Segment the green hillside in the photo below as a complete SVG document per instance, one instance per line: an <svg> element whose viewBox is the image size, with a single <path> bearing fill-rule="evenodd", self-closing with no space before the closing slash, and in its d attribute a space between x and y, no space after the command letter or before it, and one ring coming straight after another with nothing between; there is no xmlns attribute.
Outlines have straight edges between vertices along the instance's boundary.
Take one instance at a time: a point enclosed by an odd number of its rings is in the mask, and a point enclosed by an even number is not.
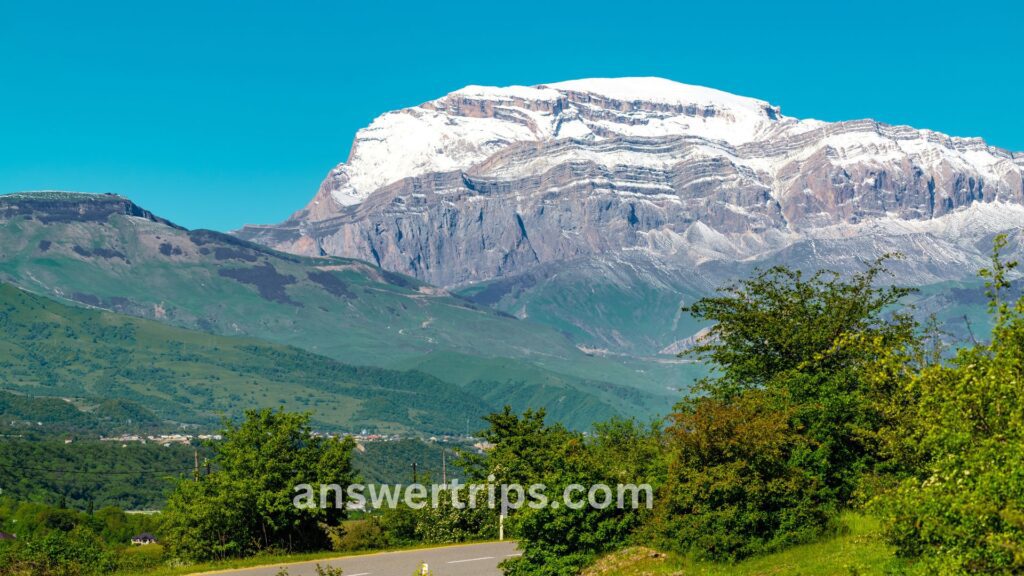
<svg viewBox="0 0 1024 576"><path fill-rule="evenodd" d="M625 260L612 262L570 261L544 267L515 276L496 279L462 289L459 293L471 301L556 328L589 348L610 350L641 356L654 356L677 341L690 336L703 327L681 312L682 306L699 298L709 291L708 286L694 287L693 279L681 278L667 271L658 271L656 264L642 265Z"/></svg>
<svg viewBox="0 0 1024 576"><path fill-rule="evenodd" d="M193 477L194 450L198 449L201 464L212 454L212 448L204 444L197 447L174 443L165 446L154 442L115 442L71 435L73 442L66 444L64 436L30 434L4 426L0 430L0 474L4 496L20 500L58 505L63 499L68 507L86 510L90 503L97 509L108 506L131 510L149 510L162 509L175 479ZM448 479L465 476L455 463L455 450L466 446L430 443L415 438L395 441L365 443L354 454L354 462L363 482L393 484L410 482L412 477L411 463L416 462L420 481L440 482L442 477L442 449L446 451Z"/></svg>
<svg viewBox="0 0 1024 576"><path fill-rule="evenodd" d="M351 366L292 347L270 344L249 338L216 336L98 310L68 306L6 285L0 285L0 328L6 336L0 342L0 385L5 390L36 397L65 398L78 403L103 405L103 399L126 399L173 423L215 424L221 414L236 415L251 407L282 406L301 411L311 410L318 425L335 429L366 428L384 430L457 431L464 429L466 417L476 418L491 409L491 405L453 385L423 373ZM62 413L54 409L52 425L64 423Z"/></svg>
<svg viewBox="0 0 1024 576"><path fill-rule="evenodd" d="M19 194L0 196L0 276L29 289L84 304L187 327L226 334L242 334L292 344L346 361L380 365L450 347L482 354L517 356L533 349L565 354L573 348L562 335L504 317L490 310L450 296L406 276L389 273L359 261L335 258L310 259L284 254L216 232L184 230L143 211L127 200L116 196L68 194ZM528 349L516 342L532 342Z"/></svg>
<svg viewBox="0 0 1024 576"><path fill-rule="evenodd" d="M20 501L59 505L62 500L67 507L85 511L91 503L96 510L110 505L129 510L155 510L163 507L174 479L192 477L194 464L194 447L178 444L164 446L154 443L119 443L76 439L71 445L57 438L16 439L5 438L0 444L0 473L3 477L3 496ZM205 458L210 452L203 447L199 458Z"/></svg>
<svg viewBox="0 0 1024 576"><path fill-rule="evenodd" d="M152 432L166 430L166 423L149 410L133 401L117 398L100 399L94 403L73 402L62 398L36 397L0 390L0 433L7 434L52 436L53 434L80 433L97 434ZM6 378L0 377L0 382L6 382Z"/></svg>
<svg viewBox="0 0 1024 576"><path fill-rule="evenodd" d="M0 280L70 303L104 309L214 334L246 336L294 346L350 364L423 370L444 381L464 385L477 381L532 388L533 394L517 390L516 399L574 398L571 406L552 404L551 415L573 426L583 426L613 414L643 416L664 413L701 372L697 367L630 357L593 355L581 352L571 334L539 323L524 321L360 261L337 258L304 258L276 252L217 232L182 229L117 196L56 193L0 195ZM334 409L338 417L355 418L352 407ZM188 396L197 404L205 403L198 391ZM476 375L467 379L463 358ZM232 391L239 398L253 398L242 391Z"/></svg>

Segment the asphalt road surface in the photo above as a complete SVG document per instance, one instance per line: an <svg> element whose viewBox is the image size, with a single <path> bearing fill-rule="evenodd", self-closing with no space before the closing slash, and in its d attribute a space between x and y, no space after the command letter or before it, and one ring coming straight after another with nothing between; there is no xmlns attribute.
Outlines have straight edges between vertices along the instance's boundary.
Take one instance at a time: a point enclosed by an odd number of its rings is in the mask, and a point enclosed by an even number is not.
<svg viewBox="0 0 1024 576"><path fill-rule="evenodd" d="M328 565L343 568L343 576L411 576L426 562L433 576L502 576L497 564L507 558L519 555L514 542L490 543L453 546L405 551L387 552L333 559L222 571L214 573L220 575L245 576L276 576L282 567L287 568L289 576L316 576L315 567L318 562L323 566Z"/></svg>

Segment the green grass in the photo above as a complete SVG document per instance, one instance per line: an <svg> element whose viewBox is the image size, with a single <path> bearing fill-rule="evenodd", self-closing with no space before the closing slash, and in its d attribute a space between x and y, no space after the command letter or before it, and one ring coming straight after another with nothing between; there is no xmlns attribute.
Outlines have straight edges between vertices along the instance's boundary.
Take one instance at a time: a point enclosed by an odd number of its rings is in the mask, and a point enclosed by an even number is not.
<svg viewBox="0 0 1024 576"><path fill-rule="evenodd" d="M606 557L584 572L584 576L782 576L862 576L898 573L906 566L894 558L892 551L880 538L878 521L855 513L843 516L844 529L840 535L823 541L794 547L778 553L750 559L734 564L723 564L693 561L673 554L652 558L650 549L632 548Z"/></svg>

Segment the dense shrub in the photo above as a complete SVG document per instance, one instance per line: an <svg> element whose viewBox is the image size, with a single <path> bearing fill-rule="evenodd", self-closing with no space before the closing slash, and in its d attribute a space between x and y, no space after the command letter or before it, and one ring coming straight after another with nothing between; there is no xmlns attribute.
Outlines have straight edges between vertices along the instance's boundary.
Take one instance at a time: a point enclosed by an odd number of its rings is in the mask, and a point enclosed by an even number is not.
<svg viewBox="0 0 1024 576"><path fill-rule="evenodd" d="M658 520L654 526L665 546L701 558L732 561L814 539L833 528L837 504L824 490L821 480L814 474L792 463L812 449L808 440L791 423L792 409L785 406L785 402L761 391L746 391L728 401L712 398L699 398L674 415L672 425L668 431L673 455L669 469L669 478L659 497Z"/></svg>
<svg viewBox="0 0 1024 576"><path fill-rule="evenodd" d="M415 511L416 522L415 537L419 542L435 544L455 543L486 539L496 539L498 535L498 511L485 507L459 509L452 504L450 492L443 490L439 492L438 505L435 509L431 504Z"/></svg>
<svg viewBox="0 0 1024 576"><path fill-rule="evenodd" d="M874 382L869 376L881 354L919 347L920 328L907 310L896 307L911 289L878 286L886 273L883 257L861 273L845 278L828 270L809 275L779 266L723 289L719 295L698 300L687 310L696 318L715 322L707 337L690 352L710 364L715 375L701 383L700 390L725 401L744 391L762 389L787 398L786 418L790 419L792 428L807 439L805 453L796 455L800 467L816 475L838 506L849 504L863 474L873 470L881 461L872 431L886 425L887 414L875 403Z"/></svg>
<svg viewBox="0 0 1024 576"><path fill-rule="evenodd" d="M1001 263L997 252L1006 243L1003 237L996 241L992 268L986 271L995 322L992 342L961 349L949 366L932 366L904 383L914 401L909 407L909 416L891 434L908 440L924 464L902 481L896 490L877 499L875 508L888 522L887 537L901 555L920 559L920 570L932 574L1024 574L1024 298L1011 305L1002 300L1001 294L1008 287L1007 272L1015 265Z"/></svg>
<svg viewBox="0 0 1024 576"><path fill-rule="evenodd" d="M474 508L465 507L460 509L452 505L450 492L446 490L438 490L438 507L428 503L423 508L414 509L402 504L392 509L384 509L368 521L380 533L378 540L385 546L394 546L420 544L450 544L498 538L498 512L485 506ZM466 500L466 490L461 490L460 499L464 504Z"/></svg>
<svg viewBox="0 0 1024 576"><path fill-rule="evenodd" d="M74 529L68 532L56 530L39 537L29 537L0 545L0 565L6 574L18 575L22 574L36 576L82 576L108 573L115 568L114 556L92 532L86 529Z"/></svg>
<svg viewBox="0 0 1024 576"><path fill-rule="evenodd" d="M145 531L158 531L156 518L142 515L126 515L119 510L108 508L91 514L39 504L18 502L5 498L0 503L0 530L17 534L17 539L0 541L0 574L19 576L88 576L120 571L128 573L140 573L163 562L160 545L149 547L146 554L128 553L130 536Z"/></svg>
<svg viewBox="0 0 1024 576"><path fill-rule="evenodd" d="M333 550L346 552L350 551L384 549L392 544L378 517L371 517L366 519L345 521L340 529L331 534L331 546Z"/></svg>

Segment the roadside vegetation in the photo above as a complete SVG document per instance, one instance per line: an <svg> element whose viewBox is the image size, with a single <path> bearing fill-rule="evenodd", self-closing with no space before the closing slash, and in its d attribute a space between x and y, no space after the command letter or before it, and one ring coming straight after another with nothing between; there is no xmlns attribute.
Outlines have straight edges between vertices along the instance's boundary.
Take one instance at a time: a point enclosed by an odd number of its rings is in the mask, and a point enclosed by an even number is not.
<svg viewBox="0 0 1024 576"><path fill-rule="evenodd" d="M815 542L791 547L782 551L750 558L733 563L701 561L673 552L666 553L640 545L628 547L602 557L584 570L581 576L835 576L901 574L908 568L908 562L894 557L893 548L883 541L880 523L877 519L859 514L846 513L840 518L838 533Z"/></svg>

